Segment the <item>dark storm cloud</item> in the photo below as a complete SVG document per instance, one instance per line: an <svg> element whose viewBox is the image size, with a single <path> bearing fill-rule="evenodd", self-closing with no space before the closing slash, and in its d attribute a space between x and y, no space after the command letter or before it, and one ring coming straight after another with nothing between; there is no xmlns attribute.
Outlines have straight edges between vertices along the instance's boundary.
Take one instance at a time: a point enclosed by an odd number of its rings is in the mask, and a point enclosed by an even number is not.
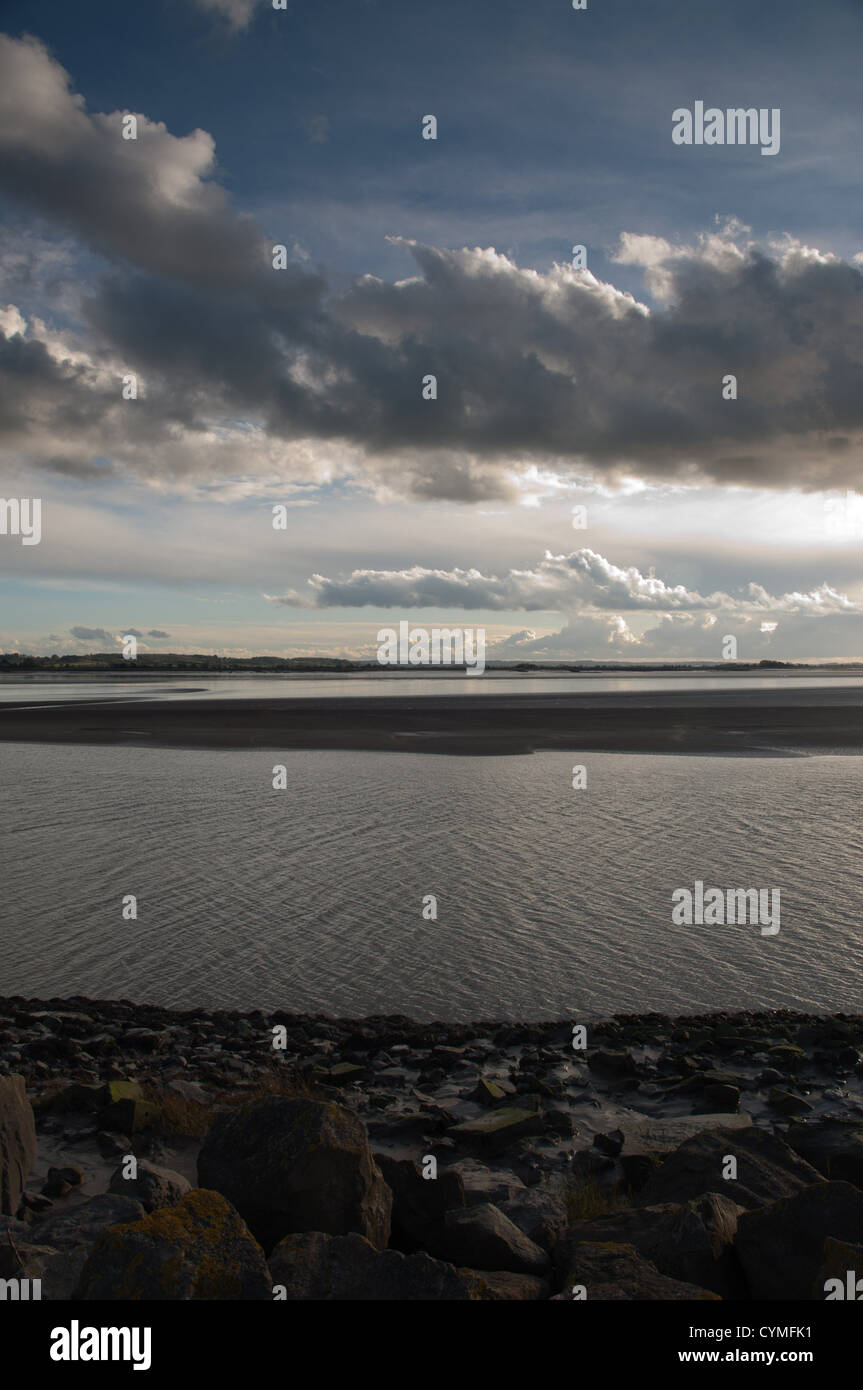
<svg viewBox="0 0 863 1390"><path fill-rule="evenodd" d="M205 181L216 169L213 137L200 129L178 139L161 122L152 122L137 112L137 139L122 138L123 112L87 114L83 97L70 91L68 75L35 37L16 40L0 35L0 180L4 189L69 229L94 248L160 272L228 286L241 282L261 266L263 254L261 235L252 220L233 211L226 193L217 183Z"/></svg>
<svg viewBox="0 0 863 1390"><path fill-rule="evenodd" d="M37 41L0 38L0 181L5 189L118 264L81 300L79 329L58 346L49 333L6 317L0 347L5 442L31 461L92 478L96 459L147 476L257 472L264 448L270 466L290 470L290 442L345 443L354 450L347 472L398 495L465 500L511 497L513 472L534 460L560 472L809 489L856 487L863 428L863 273L855 266L783 241L766 248L749 244L739 227L684 248L644 237L623 237L617 260L644 268L656 303L652 309L568 264L538 274L491 250L442 250L401 241L419 272L395 284L364 276L345 292L328 294L320 275L270 267L271 246L214 181L214 143L203 130L178 138L141 115L138 141L121 140L120 115L89 115L63 70ZM146 400L120 407L118 379L124 371L143 374ZM213 431L237 431L216 464ZM738 380L738 400L723 400L722 381L730 373ZM437 378L437 400L422 399L421 383L430 373Z"/></svg>

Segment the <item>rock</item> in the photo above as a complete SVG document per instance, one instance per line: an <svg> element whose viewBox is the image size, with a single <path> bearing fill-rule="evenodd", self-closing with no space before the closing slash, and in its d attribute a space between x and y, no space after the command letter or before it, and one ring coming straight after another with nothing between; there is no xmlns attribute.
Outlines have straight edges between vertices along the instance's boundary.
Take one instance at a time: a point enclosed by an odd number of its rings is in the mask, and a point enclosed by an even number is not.
<svg viewBox="0 0 863 1390"><path fill-rule="evenodd" d="M286 1236L273 1251L270 1261L271 1282L275 1288L282 1287L288 1300L365 1301L467 1301L534 1300L547 1297L548 1287L539 1279L503 1272L482 1273L457 1267L421 1252L408 1255L393 1250L379 1251L359 1235L334 1236L312 1232Z"/></svg>
<svg viewBox="0 0 863 1390"><path fill-rule="evenodd" d="M549 1270L550 1262L547 1252L530 1239L498 1208L490 1203L446 1213L440 1253L453 1264L467 1265L475 1269L495 1271L500 1270L542 1276Z"/></svg>
<svg viewBox="0 0 863 1390"><path fill-rule="evenodd" d="M612 1078L625 1077L632 1077L638 1074L638 1067L630 1052L625 1051L605 1050L600 1049L590 1054L587 1059L588 1067L601 1076Z"/></svg>
<svg viewBox="0 0 863 1390"><path fill-rule="evenodd" d="M564 1290L555 1301L571 1300L574 1285L584 1287L588 1301L718 1300L717 1294L697 1286L670 1278L662 1274L629 1244L610 1242L597 1243L583 1242L571 1246Z"/></svg>
<svg viewBox="0 0 863 1390"><path fill-rule="evenodd" d="M824 1260L814 1282L812 1298L816 1300L835 1301L839 1299L863 1301L863 1246L827 1237L824 1243Z"/></svg>
<svg viewBox="0 0 863 1390"><path fill-rule="evenodd" d="M768 1049L768 1054L771 1064L775 1067L779 1067L786 1071L796 1071L807 1059L807 1054L801 1047L789 1044L774 1045Z"/></svg>
<svg viewBox="0 0 863 1390"><path fill-rule="evenodd" d="M863 1125L858 1121L838 1119L827 1119L819 1122L796 1123L790 1126L784 1137L790 1147L828 1179L849 1181L863 1190Z"/></svg>
<svg viewBox="0 0 863 1390"><path fill-rule="evenodd" d="M74 1187L82 1185L84 1178L84 1171L76 1165L69 1165L62 1167L49 1167L41 1192L48 1197L55 1198L64 1195Z"/></svg>
<svg viewBox="0 0 863 1390"><path fill-rule="evenodd" d="M54 1247L31 1245L21 1245L19 1249L24 1258L23 1267L20 1271L20 1277L41 1280L41 1297L43 1301L66 1301L71 1299L91 1247L84 1246L57 1251Z"/></svg>
<svg viewBox="0 0 863 1390"><path fill-rule="evenodd" d="M135 1221L144 1215L143 1205L131 1197L119 1196L105 1193L50 1213L34 1223L31 1229L31 1238L34 1243L52 1246L61 1250L71 1247L93 1245L107 1228L121 1222Z"/></svg>
<svg viewBox="0 0 863 1390"><path fill-rule="evenodd" d="M77 1083L68 1086L51 1099L50 1108L59 1112L88 1111L97 1115L100 1125L107 1130L115 1129L129 1134L152 1123L158 1116L158 1108L145 1100L141 1084L137 1081L119 1078L106 1082L92 1085Z"/></svg>
<svg viewBox="0 0 863 1390"><path fill-rule="evenodd" d="M748 1130L752 1125L751 1115L745 1113L733 1115L722 1113L710 1114L706 1113L667 1119L647 1116L633 1110L618 1116L618 1132L622 1132L625 1139L621 1157L649 1155L667 1156L687 1140L701 1133L720 1128L726 1131Z"/></svg>
<svg viewBox="0 0 863 1390"><path fill-rule="evenodd" d="M619 1157L625 1142L625 1136L622 1130L618 1129L605 1133L598 1133L594 1135L593 1144L603 1155L613 1158Z"/></svg>
<svg viewBox="0 0 863 1390"><path fill-rule="evenodd" d="M39 1216L53 1207L53 1200L44 1194L37 1194L25 1190L22 1196L19 1214L24 1216L28 1220L35 1219L27 1215L29 1211Z"/></svg>
<svg viewBox="0 0 863 1390"><path fill-rule="evenodd" d="M733 1113L737 1112L739 1105L741 1093L737 1086L712 1083L705 1087L702 1096L702 1102L710 1111Z"/></svg>
<svg viewBox="0 0 863 1390"><path fill-rule="evenodd" d="M37 1143L33 1110L26 1096L24 1077L18 1075L0 1076L0 1214L15 1216L20 1205L26 1179L37 1159Z"/></svg>
<svg viewBox="0 0 863 1390"><path fill-rule="evenodd" d="M170 1039L167 1031L155 1031L140 1027L125 1030L123 1037L123 1043L126 1048L151 1054L163 1050L167 1045Z"/></svg>
<svg viewBox="0 0 863 1390"><path fill-rule="evenodd" d="M135 1178L124 1178L125 1164L121 1164L112 1176L109 1185L110 1192L136 1198L148 1214L162 1207L173 1205L192 1188L187 1179L173 1170L155 1165L140 1157L137 1161L137 1173Z"/></svg>
<svg viewBox="0 0 863 1390"><path fill-rule="evenodd" d="M535 1187L498 1204L501 1211L534 1243L550 1253L565 1230L568 1221L565 1200L561 1191L547 1187Z"/></svg>
<svg viewBox="0 0 863 1390"><path fill-rule="evenodd" d="M74 1297L89 1300L141 1301L236 1300L272 1300L272 1285L264 1254L231 1204L218 1193L194 1188L173 1205L128 1224L116 1225L104 1233L87 1258Z"/></svg>
<svg viewBox="0 0 863 1390"><path fill-rule="evenodd" d="M235 1206L268 1251L287 1233L315 1231L338 1235L357 1232L382 1249L387 1246L390 1234L392 1195L371 1155L365 1128L356 1115L332 1101L271 1097L219 1115L206 1137L198 1159L199 1183L223 1193Z"/></svg>
<svg viewBox="0 0 863 1390"><path fill-rule="evenodd" d="M49 1103L49 1108L59 1112L89 1111L95 1113L104 1106L106 1089L104 1084L94 1084L72 1083L53 1096Z"/></svg>
<svg viewBox="0 0 863 1390"><path fill-rule="evenodd" d="M457 1268L456 1273L467 1290L469 1299L477 1301L536 1301L549 1299L550 1290L546 1281L535 1276L504 1271L477 1271L465 1268Z"/></svg>
<svg viewBox="0 0 863 1390"><path fill-rule="evenodd" d="M316 1067L312 1069L312 1075L315 1080L332 1086L344 1086L359 1080L365 1075L367 1070L365 1066L347 1062L342 1062L330 1068L324 1067Z"/></svg>
<svg viewBox="0 0 863 1390"><path fill-rule="evenodd" d="M468 1158L459 1160L448 1167L447 1171L458 1175L463 1185L465 1197L465 1205L472 1206L491 1202L497 1205L522 1195L525 1190L525 1183L510 1169L493 1169L475 1159Z"/></svg>
<svg viewBox="0 0 863 1390"><path fill-rule="evenodd" d="M460 1173L451 1169L441 1170L435 1179L424 1179L420 1166L411 1160L397 1160L388 1155L375 1153L374 1158L393 1196L391 1241L400 1248L409 1252L418 1249L435 1254L442 1234L445 1215L448 1210L465 1208L465 1187Z"/></svg>
<svg viewBox="0 0 863 1390"><path fill-rule="evenodd" d="M578 1180L582 1183L595 1179L600 1181L604 1176L613 1172L615 1168L614 1160L595 1149L580 1150L574 1154L571 1161L571 1170Z"/></svg>
<svg viewBox="0 0 863 1390"><path fill-rule="evenodd" d="M96 1136L97 1145L102 1156L106 1158L120 1156L131 1151L131 1141L127 1136L119 1134L113 1134L106 1131L99 1131Z"/></svg>
<svg viewBox="0 0 863 1390"><path fill-rule="evenodd" d="M513 1094L515 1088L510 1083L506 1088L499 1082L480 1076L470 1098L486 1108L491 1108L505 1103L509 1096Z"/></svg>
<svg viewBox="0 0 863 1390"><path fill-rule="evenodd" d="M790 1197L745 1214L740 1219L735 1246L753 1298L811 1300L813 1286L824 1260L825 1242L828 1237L858 1243L863 1241L863 1194L849 1183L820 1181Z"/></svg>
<svg viewBox="0 0 863 1390"><path fill-rule="evenodd" d="M572 1266L574 1248L581 1243L597 1244L608 1242L630 1245L662 1274L677 1280L711 1290L723 1298L739 1298L744 1294L743 1279L732 1248L742 1210L727 1195L708 1193L697 1199L682 1203L624 1209L604 1216L572 1222L554 1251L554 1262L560 1273L565 1274Z"/></svg>
<svg viewBox="0 0 863 1390"><path fill-rule="evenodd" d="M144 1099L142 1088L139 1082L127 1080L114 1080L106 1083L104 1090L103 1105L98 1116L98 1122L104 1130L119 1130L124 1133L132 1134L153 1123L159 1115L157 1107Z"/></svg>
<svg viewBox="0 0 863 1390"><path fill-rule="evenodd" d="M774 1086L768 1093L768 1101L771 1107L781 1113L791 1116L807 1113L812 1110L812 1105L799 1095Z"/></svg>
<svg viewBox="0 0 863 1390"><path fill-rule="evenodd" d="M659 1154L623 1154L620 1159L620 1165L624 1181L631 1194L637 1194L641 1192L660 1165L662 1160Z"/></svg>
<svg viewBox="0 0 863 1390"><path fill-rule="evenodd" d="M175 1093L184 1099L193 1103L203 1105L209 1104L211 1099L210 1094L200 1084L180 1078L171 1080L167 1084L167 1089Z"/></svg>
<svg viewBox="0 0 863 1390"><path fill-rule="evenodd" d="M479 1148L491 1153L503 1152L515 1139L524 1135L543 1133L543 1117L539 1105L526 1106L508 1106L493 1110L487 1115L474 1120L465 1121L452 1127L449 1132L452 1136L472 1142Z"/></svg>
<svg viewBox="0 0 863 1390"><path fill-rule="evenodd" d="M639 1206L691 1200L708 1192L720 1190L738 1205L750 1209L802 1190L819 1179L819 1174L777 1137L764 1130L753 1127L729 1131L723 1127L694 1136L666 1158L638 1195ZM726 1155L737 1159L737 1180L724 1180L723 1171Z"/></svg>

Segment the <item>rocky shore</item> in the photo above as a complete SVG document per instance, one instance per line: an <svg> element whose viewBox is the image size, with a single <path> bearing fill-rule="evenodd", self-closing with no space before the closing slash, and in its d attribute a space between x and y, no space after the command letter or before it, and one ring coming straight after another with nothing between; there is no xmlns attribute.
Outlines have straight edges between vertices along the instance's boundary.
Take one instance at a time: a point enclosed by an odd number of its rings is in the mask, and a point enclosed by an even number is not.
<svg viewBox="0 0 863 1390"><path fill-rule="evenodd" d="M398 1015L349 1020L281 1013L171 1010L130 1001L0 998L0 1278L5 1295L60 1300L312 1299L343 1300L749 1300L863 1298L863 1015L810 1016L791 1012L621 1016L582 1028L577 1019L545 1023L420 1024Z"/></svg>

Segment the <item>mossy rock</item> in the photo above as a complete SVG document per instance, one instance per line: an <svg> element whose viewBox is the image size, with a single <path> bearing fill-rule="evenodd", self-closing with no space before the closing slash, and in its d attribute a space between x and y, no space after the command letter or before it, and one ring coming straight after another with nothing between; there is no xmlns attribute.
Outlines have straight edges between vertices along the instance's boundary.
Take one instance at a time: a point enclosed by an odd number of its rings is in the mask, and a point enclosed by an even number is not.
<svg viewBox="0 0 863 1390"><path fill-rule="evenodd" d="M196 1188L171 1207L161 1209L137 1221L110 1227L95 1245L86 1262L73 1297L88 1300L147 1301L271 1300L272 1284L263 1251L230 1203L216 1192Z"/></svg>

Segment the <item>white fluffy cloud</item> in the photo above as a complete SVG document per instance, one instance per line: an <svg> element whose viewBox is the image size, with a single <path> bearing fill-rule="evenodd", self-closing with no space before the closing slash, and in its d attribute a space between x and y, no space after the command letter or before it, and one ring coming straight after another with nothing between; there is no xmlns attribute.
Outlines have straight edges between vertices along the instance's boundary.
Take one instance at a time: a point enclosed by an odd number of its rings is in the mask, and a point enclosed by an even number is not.
<svg viewBox="0 0 863 1390"><path fill-rule="evenodd" d="M614 610L618 612L734 613L743 615L810 614L816 617L862 611L853 601L826 583L810 591L771 595L760 585L751 582L738 592L702 594L683 585L671 585L652 573L644 576L636 566L621 568L588 547L563 555L546 554L533 568L486 576L477 569L440 570L416 566L401 570L356 570L342 580L315 574L307 581L310 592L268 597L270 602L313 607L378 607L462 609L492 611Z"/></svg>

